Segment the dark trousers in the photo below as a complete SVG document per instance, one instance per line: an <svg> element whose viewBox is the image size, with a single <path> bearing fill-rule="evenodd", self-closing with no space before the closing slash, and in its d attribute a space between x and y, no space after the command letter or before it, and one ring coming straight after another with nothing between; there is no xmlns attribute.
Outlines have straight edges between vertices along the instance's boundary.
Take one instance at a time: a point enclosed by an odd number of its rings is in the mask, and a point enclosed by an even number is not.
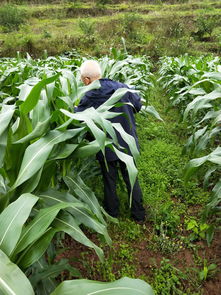
<svg viewBox="0 0 221 295"><path fill-rule="evenodd" d="M99 161L101 168L103 177L104 185L104 207L108 214L114 217L117 217L119 212L119 201L118 197L116 193L116 183L118 176L118 167L120 168L123 178L127 188L128 194L130 197L131 187L129 177L126 167L125 163L119 160L114 161L108 161L107 163L109 172L107 170L104 161ZM139 221L145 219L145 210L142 203L142 194L141 189L139 185L138 179L137 179L133 188L132 196L131 217Z"/></svg>

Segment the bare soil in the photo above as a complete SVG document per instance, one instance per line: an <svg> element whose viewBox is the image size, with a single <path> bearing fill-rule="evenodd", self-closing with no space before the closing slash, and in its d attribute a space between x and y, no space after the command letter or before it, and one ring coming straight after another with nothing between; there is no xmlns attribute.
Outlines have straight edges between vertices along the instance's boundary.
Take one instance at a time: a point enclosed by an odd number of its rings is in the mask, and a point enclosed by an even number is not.
<svg viewBox="0 0 221 295"><path fill-rule="evenodd" d="M200 270L195 258L194 253L191 249L185 248L170 255L161 254L159 251L151 250L150 251L149 242L148 238L137 241L132 241L131 246L136 249L135 253L134 262L136 269L136 277L140 277L143 276L151 278L153 277L153 269L160 266L161 260L165 257L169 259L171 264L180 270L185 273L189 269L194 268ZM221 279L221 246L220 242L221 236L221 232L216 232L210 248L204 241L199 241L195 243L198 248L198 255L202 260L207 259L208 265L214 262L217 266L217 272L212 277L208 277L206 281L201 284L200 289L203 295L220 295ZM60 255L59 255L58 259L64 258L71 259L76 258L75 262L70 263L81 272L83 278L102 281L105 281L101 273L91 271L91 267L96 265L98 258L94 252L87 247L77 242L66 236L63 246L69 248ZM97 235L90 232L86 234L94 243L99 244ZM112 250L108 247L104 247L105 257L111 254ZM114 240L113 236L113 246L116 251L119 247L120 242ZM119 264L113 267L114 274L117 274L119 269ZM189 281L183 281L184 287L189 287ZM147 230L146 235L148 236L151 231Z"/></svg>

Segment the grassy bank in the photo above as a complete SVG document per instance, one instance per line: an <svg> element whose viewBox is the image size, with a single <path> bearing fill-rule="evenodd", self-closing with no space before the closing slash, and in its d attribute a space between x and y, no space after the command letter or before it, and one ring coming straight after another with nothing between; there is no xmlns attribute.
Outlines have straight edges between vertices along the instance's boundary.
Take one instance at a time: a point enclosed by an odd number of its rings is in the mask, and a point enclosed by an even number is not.
<svg viewBox="0 0 221 295"><path fill-rule="evenodd" d="M10 28L5 25L0 26L0 56L15 56L17 51L28 52L32 55L37 57L42 56L44 50L46 49L49 55L54 55L75 49L82 54L101 55L108 53L110 47L114 47L118 48L122 46L121 37L125 38L128 51L132 53L146 54L156 58L163 55L179 55L187 52L194 55L211 53L220 54L221 50L221 20L221 6L219 1L190 1L186 3L177 3L173 4L158 2L154 4L149 4L145 1L136 3L128 2L107 4L105 5L96 5L96 2L59 2L61 3L41 4L29 4L25 3L15 6L23 12L25 21L13 28Z"/></svg>

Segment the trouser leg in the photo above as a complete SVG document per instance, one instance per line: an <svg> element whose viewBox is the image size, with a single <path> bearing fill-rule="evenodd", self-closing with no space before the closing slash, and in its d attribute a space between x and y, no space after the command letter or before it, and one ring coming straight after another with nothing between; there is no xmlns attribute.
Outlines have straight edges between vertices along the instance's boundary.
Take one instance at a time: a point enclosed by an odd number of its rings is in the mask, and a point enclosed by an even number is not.
<svg viewBox="0 0 221 295"><path fill-rule="evenodd" d="M139 220L143 220L145 217L145 210L143 206L143 201L142 192L137 178L132 192L132 199L131 214L134 219ZM124 180L126 184L129 196L130 196L131 191L131 187L129 179L128 171L127 171L125 163L119 160L121 172Z"/></svg>
<svg viewBox="0 0 221 295"><path fill-rule="evenodd" d="M107 171L104 161L99 161L100 164L103 177L104 187L104 207L108 214L114 217L118 217L119 207L119 201L118 197L116 193L116 182L118 173L117 170L117 161L115 161L107 162L109 171Z"/></svg>

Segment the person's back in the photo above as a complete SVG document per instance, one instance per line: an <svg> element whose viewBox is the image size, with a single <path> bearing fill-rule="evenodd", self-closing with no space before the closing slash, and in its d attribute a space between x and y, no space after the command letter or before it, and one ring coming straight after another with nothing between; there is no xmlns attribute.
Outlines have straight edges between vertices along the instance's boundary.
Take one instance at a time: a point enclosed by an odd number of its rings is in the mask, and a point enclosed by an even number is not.
<svg viewBox="0 0 221 295"><path fill-rule="evenodd" d="M139 148L135 122L134 113L139 112L141 105L140 98L136 93L127 92L119 101L123 104L117 107L113 107L110 111L112 112L124 114L124 116L120 115L113 118L109 119L112 123L120 123L124 130L129 134L134 137L138 148ZM98 108L102 104L107 101L116 90L120 88L128 88L128 86L122 83L108 79L104 78L98 80L102 86L98 89L95 89L87 92L81 101L79 105L76 110L80 112L90 107ZM110 150L111 149L106 149L106 157L107 161L117 160L117 155ZM118 132L117 133L118 141L121 146L126 149L130 154L128 146L122 138ZM98 159L102 159L102 154L98 152Z"/></svg>

